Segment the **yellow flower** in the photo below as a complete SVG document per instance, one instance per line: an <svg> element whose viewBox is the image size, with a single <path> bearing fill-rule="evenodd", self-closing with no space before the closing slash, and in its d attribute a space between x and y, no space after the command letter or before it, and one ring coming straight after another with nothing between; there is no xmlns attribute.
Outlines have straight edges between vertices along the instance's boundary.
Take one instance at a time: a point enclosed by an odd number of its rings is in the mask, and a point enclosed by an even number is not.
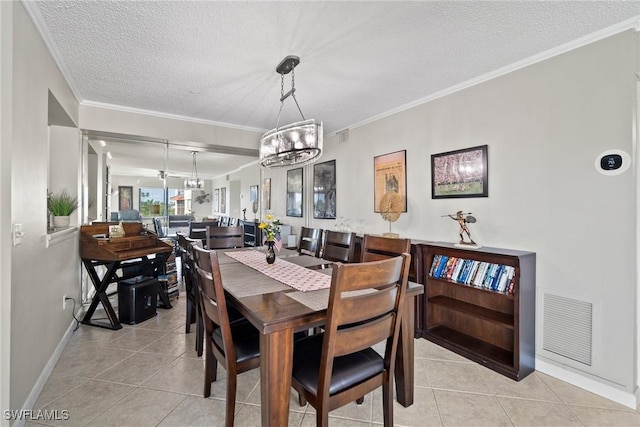
<svg viewBox="0 0 640 427"><path fill-rule="evenodd" d="M259 229L264 230L263 235L265 240L270 241L274 241L277 235L280 231L280 227L281 223L279 219L275 219L275 216L272 214L265 214L265 220L260 222L258 226Z"/></svg>

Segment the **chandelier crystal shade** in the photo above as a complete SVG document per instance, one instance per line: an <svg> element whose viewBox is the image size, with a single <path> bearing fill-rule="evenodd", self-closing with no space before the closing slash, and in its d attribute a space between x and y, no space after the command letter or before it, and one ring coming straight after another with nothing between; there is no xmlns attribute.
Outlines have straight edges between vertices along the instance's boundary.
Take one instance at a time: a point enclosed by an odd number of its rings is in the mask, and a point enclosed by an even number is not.
<svg viewBox="0 0 640 427"><path fill-rule="evenodd" d="M197 153L195 150L191 153L193 158L192 169L191 177L184 180L184 185L185 189L204 189L204 180L198 177L196 157Z"/></svg>
<svg viewBox="0 0 640 427"><path fill-rule="evenodd" d="M277 66L276 70L281 76L281 103L275 128L267 132L262 136L260 146L260 162L263 167L283 167L291 165L310 163L318 158L322 154L323 140L323 129L322 122L318 123L313 119L306 120L295 97L295 75L294 68L299 64L300 60L297 56L288 56ZM303 120L279 128L280 116L284 102L289 96L293 98ZM292 75L291 90L284 94L284 75L289 73Z"/></svg>

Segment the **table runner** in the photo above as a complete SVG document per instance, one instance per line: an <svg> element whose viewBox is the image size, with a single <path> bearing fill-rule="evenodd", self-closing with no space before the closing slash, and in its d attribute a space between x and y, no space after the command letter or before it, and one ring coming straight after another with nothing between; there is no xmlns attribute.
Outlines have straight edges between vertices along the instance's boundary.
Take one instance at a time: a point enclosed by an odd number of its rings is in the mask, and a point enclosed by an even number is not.
<svg viewBox="0 0 640 427"><path fill-rule="evenodd" d="M331 281L331 277L313 270L297 265L282 259L276 258L275 262L270 265L266 263L264 252L254 250L247 251L227 252L226 255L237 260L269 277L300 291L305 292L329 288Z"/></svg>

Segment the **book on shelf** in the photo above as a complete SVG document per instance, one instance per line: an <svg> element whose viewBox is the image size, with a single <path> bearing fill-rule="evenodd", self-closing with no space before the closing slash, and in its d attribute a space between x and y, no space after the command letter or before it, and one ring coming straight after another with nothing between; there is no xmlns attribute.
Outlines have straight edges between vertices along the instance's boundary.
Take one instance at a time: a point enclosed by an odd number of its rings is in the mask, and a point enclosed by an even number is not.
<svg viewBox="0 0 640 427"><path fill-rule="evenodd" d="M432 262L431 269L430 267L429 275L433 277L437 268L439 263L442 256L441 254L436 254L433 259Z"/></svg>
<svg viewBox="0 0 640 427"><path fill-rule="evenodd" d="M442 271L446 265L448 260L448 256L444 255L442 255L438 262L438 264L435 272L432 277L440 278L442 273Z"/></svg>
<svg viewBox="0 0 640 427"><path fill-rule="evenodd" d="M475 276L478 270L481 263L478 261L474 260L472 265L471 270L467 276L466 281L465 279L465 284L470 285L475 278Z"/></svg>
<svg viewBox="0 0 640 427"><path fill-rule="evenodd" d="M452 281L456 281L457 282L462 270L464 263L465 259L457 258L455 262L455 264L453 268L453 273L452 273L450 278L448 278Z"/></svg>

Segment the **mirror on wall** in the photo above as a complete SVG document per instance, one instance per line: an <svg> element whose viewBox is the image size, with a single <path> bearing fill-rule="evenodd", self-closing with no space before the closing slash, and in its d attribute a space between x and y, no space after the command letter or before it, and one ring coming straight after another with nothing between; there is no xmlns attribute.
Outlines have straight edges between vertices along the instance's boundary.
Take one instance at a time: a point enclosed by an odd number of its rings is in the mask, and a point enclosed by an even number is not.
<svg viewBox="0 0 640 427"><path fill-rule="evenodd" d="M125 210L138 211L141 220L149 229L154 230L160 225L168 233L169 215L185 215L197 218L216 217L220 213L214 202L214 183L231 170L238 169L255 161L257 157L215 152L203 144L178 142L92 132L86 132L85 139L90 148L88 190L89 197L100 201L89 215L89 221L105 221L116 220L118 214ZM230 205L240 207L241 189L237 186L236 192L228 195ZM202 188L185 188L185 180L198 177L203 183Z"/></svg>

